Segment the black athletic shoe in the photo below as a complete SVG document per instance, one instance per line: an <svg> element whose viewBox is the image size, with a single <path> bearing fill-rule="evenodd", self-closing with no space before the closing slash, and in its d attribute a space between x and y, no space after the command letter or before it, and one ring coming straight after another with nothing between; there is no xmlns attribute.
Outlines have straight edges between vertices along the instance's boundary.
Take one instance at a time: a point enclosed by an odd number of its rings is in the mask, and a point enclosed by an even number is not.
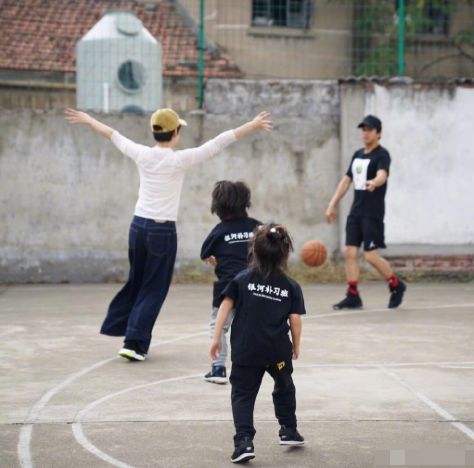
<svg viewBox="0 0 474 468"><path fill-rule="evenodd" d="M254 446L252 440L246 436L245 438L241 440L237 443L234 451L231 457L231 462L236 463L243 463L255 458Z"/></svg>
<svg viewBox="0 0 474 468"><path fill-rule="evenodd" d="M399 279L398 282L399 280L397 287L393 287L389 286L390 293L390 297L389 301L388 308L397 308L402 302L404 294L407 288L404 282Z"/></svg>
<svg viewBox="0 0 474 468"><path fill-rule="evenodd" d="M296 446L304 444L304 439L299 433L296 428L292 428L281 426L279 433L280 445L287 445Z"/></svg>
<svg viewBox="0 0 474 468"><path fill-rule="evenodd" d="M355 295L348 292L346 295L345 299L344 299L338 303L333 305L333 309L335 310L346 309L358 309L362 308L363 304L359 294Z"/></svg>
<svg viewBox="0 0 474 468"><path fill-rule="evenodd" d="M207 373L204 377L204 379L208 382L219 384L225 384L229 381L226 375L226 367L222 366L212 366L211 371Z"/></svg>

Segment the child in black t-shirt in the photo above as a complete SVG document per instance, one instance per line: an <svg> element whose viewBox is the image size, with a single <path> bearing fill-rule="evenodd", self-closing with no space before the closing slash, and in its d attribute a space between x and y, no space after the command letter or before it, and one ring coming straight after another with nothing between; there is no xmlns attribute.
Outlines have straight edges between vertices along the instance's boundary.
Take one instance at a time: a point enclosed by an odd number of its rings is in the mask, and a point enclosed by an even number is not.
<svg viewBox="0 0 474 468"><path fill-rule="evenodd" d="M259 227L256 231L251 243L250 252L251 256L249 268L241 272L230 282L221 295L223 299L217 316L213 341L210 350L211 359L215 359L221 349L221 333L232 310L235 309L231 335L232 358L232 369L230 379L233 417L236 431L234 438L235 449L230 460L236 463L255 458L253 440L256 431L253 424L253 411L256 398L265 372L269 373L275 381L273 396L276 417L281 427L279 434L281 445L302 445L304 440L297 430L295 388L292 378L292 358L297 359L300 353L301 327L301 315L305 313L304 301L300 286L285 274L288 256L293 249L292 241L286 229L282 226L271 223ZM291 338L287 335L291 331Z"/></svg>
<svg viewBox="0 0 474 468"><path fill-rule="evenodd" d="M241 271L247 267L248 259L248 248L249 242L257 225L261 224L255 219L248 217L247 211L251 204L251 192L245 183L239 181L235 182L224 180L216 183L212 195L211 212L217 214L221 222L215 226L204 242L201 249L201 259L215 267L215 273L218 279L214 284L212 309L210 323L210 329L211 339L214 335L214 329L217 312L221 302L221 293L232 279ZM221 333L221 350L212 363L211 371L204 376L206 381L214 383L223 384L227 383L226 367L227 349L226 334L232 322L232 315L230 313Z"/></svg>

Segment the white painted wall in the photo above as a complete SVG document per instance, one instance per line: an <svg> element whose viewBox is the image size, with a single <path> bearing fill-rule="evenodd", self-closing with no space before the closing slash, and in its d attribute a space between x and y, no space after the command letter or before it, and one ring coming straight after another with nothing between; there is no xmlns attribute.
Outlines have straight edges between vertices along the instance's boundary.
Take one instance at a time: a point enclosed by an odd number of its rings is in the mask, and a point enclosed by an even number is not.
<svg viewBox="0 0 474 468"><path fill-rule="evenodd" d="M374 113L382 119L384 128L382 142L393 157L387 197L386 233L387 243L409 245L424 244L452 246L474 244L474 88L418 87L414 86L390 87L375 86L374 92L366 94L366 113Z"/></svg>

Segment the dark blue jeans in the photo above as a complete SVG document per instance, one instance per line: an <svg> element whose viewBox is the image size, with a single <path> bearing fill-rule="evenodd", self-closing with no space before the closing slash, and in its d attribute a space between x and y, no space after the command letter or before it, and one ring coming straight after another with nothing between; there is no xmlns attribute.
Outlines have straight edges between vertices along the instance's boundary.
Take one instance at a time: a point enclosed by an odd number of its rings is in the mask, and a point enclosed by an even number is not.
<svg viewBox="0 0 474 468"><path fill-rule="evenodd" d="M151 342L152 330L170 286L176 257L177 244L176 227L174 222L158 223L153 220L135 216L130 227L129 236L129 255L130 271L128 281L111 302L108 312L100 332L105 335L116 336L125 336L125 341L137 341L142 352L147 353Z"/></svg>

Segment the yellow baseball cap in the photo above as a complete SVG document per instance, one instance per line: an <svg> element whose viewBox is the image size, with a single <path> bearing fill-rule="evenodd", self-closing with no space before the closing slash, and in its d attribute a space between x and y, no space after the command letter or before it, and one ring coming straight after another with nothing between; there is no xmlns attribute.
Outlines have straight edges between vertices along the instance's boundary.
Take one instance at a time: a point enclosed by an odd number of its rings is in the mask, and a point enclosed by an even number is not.
<svg viewBox="0 0 474 468"><path fill-rule="evenodd" d="M164 133L173 131L180 126L187 126L187 122L179 117L177 113L173 110L169 108L162 108L164 109L159 109L152 114L150 121L151 129L159 133ZM162 128L157 130L153 128L157 126Z"/></svg>

